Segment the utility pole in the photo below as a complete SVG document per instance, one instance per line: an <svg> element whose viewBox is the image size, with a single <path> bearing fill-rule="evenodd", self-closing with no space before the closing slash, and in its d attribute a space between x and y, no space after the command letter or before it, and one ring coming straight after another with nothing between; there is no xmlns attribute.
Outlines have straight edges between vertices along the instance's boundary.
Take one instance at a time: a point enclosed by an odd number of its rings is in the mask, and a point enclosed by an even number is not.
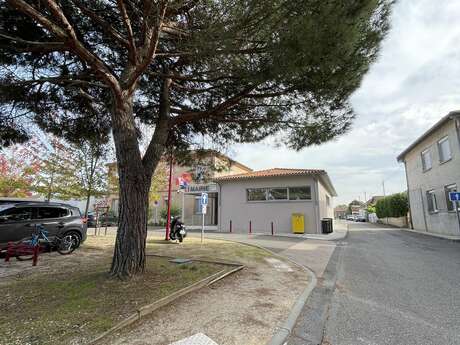
<svg viewBox="0 0 460 345"><path fill-rule="evenodd" d="M383 194L384 198L386 197L385 184L384 180L382 180ZM386 223L388 226L388 217L386 217Z"/></svg>

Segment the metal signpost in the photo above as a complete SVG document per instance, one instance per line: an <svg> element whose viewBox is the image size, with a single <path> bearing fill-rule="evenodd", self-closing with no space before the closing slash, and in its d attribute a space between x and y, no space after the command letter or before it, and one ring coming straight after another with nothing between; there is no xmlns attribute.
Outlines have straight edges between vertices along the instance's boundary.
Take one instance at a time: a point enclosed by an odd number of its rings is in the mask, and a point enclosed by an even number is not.
<svg viewBox="0 0 460 345"><path fill-rule="evenodd" d="M204 192L202 194L201 192L200 202L202 217L202 222L201 239L201 243L203 243L204 237L204 231L205 215L207 210L208 198L208 194Z"/></svg>
<svg viewBox="0 0 460 345"><path fill-rule="evenodd" d="M460 230L460 210L459 212L460 204L460 192L450 192L449 195L449 200L454 203L455 208L457 216L459 227L459 232Z"/></svg>

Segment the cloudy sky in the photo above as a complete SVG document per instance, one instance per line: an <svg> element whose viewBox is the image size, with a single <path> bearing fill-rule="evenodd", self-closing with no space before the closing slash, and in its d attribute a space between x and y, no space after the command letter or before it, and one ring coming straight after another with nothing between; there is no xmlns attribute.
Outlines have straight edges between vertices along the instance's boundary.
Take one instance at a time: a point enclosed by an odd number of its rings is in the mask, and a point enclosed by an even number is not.
<svg viewBox="0 0 460 345"><path fill-rule="evenodd" d="M336 204L358 199L364 200L365 193L369 196L382 194L382 181L384 181L387 194L403 191L405 187L405 177L403 165L396 163L396 156L414 140L449 111L460 109L460 26L457 21L460 16L460 0L399 0L393 11L391 22L391 31L383 43L379 58L364 79L360 89L356 91L352 98L352 103L357 115L354 127L350 132L334 141L318 147L309 148L299 152L294 152L284 148L277 148L265 142L251 145L241 145L234 148L230 154L235 159L255 169L262 169L275 167L320 168L328 170L339 195Z"/></svg>

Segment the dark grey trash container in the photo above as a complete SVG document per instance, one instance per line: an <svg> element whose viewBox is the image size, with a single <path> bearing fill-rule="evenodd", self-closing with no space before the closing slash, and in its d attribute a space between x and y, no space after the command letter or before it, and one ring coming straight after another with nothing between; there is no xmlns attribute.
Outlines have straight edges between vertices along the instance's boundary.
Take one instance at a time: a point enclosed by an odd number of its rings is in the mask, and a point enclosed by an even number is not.
<svg viewBox="0 0 460 345"><path fill-rule="evenodd" d="M333 219L331 218L323 218L321 222L322 228L322 233L324 234L328 234L333 232Z"/></svg>

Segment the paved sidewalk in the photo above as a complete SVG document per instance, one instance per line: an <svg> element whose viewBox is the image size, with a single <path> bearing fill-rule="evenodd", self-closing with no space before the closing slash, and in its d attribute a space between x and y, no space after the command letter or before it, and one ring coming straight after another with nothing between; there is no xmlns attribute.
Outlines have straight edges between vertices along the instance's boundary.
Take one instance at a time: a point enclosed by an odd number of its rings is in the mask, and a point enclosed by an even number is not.
<svg viewBox="0 0 460 345"><path fill-rule="evenodd" d="M337 228L334 228L334 232L329 234L298 234L282 233L278 233L273 236L275 237L282 237L302 239L310 239L326 241L335 241L344 239L347 235L348 231L346 227L341 227ZM253 233L253 235L266 236L272 236L265 233Z"/></svg>
<svg viewBox="0 0 460 345"><path fill-rule="evenodd" d="M265 248L278 254L286 257L298 264L312 270L317 277L321 278L332 254L337 246L335 242L314 239L310 239L303 237L279 236L261 235L254 234L252 235L241 234L212 232L205 234L205 238L221 239L239 242L257 246ZM191 232L188 236L200 236L200 234Z"/></svg>

